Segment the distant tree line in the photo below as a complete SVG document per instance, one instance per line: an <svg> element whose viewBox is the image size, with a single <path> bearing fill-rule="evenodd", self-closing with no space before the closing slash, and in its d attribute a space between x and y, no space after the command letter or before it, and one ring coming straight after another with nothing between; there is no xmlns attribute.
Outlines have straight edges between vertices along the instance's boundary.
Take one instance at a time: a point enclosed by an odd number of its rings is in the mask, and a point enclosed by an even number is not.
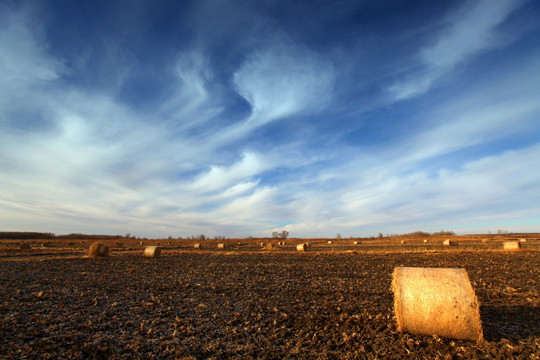
<svg viewBox="0 0 540 360"><path fill-rule="evenodd" d="M0 232L0 239L47 239L54 238L57 236L53 233L31 232Z"/></svg>
<svg viewBox="0 0 540 360"><path fill-rule="evenodd" d="M441 231L433 232L433 233L422 231L417 231L409 233L401 234L387 234L386 237L420 237L441 236L454 236L456 235L454 231L439 230ZM379 233L379 238L383 237L383 233Z"/></svg>
<svg viewBox="0 0 540 360"><path fill-rule="evenodd" d="M79 233L74 233L62 235L57 235L53 233L33 232L0 232L0 239L14 239L18 240L31 239L68 239L91 240L115 240L124 237L120 235L91 235Z"/></svg>

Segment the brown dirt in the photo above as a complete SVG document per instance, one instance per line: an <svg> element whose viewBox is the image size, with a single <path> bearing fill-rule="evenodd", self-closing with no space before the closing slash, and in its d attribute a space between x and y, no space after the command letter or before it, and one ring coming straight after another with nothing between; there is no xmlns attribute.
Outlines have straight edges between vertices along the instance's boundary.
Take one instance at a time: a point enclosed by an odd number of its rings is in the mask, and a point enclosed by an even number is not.
<svg viewBox="0 0 540 360"><path fill-rule="evenodd" d="M249 358L266 359L346 359L403 358L424 359L495 358L538 359L540 351L540 257L537 251L523 251L518 253L461 251L398 253L290 253L276 252L254 253L199 253L195 252L171 253L165 249L161 258L143 258L142 253L118 252L107 258L90 258L68 254L15 257L8 254L0 258L0 358L141 358L152 359L186 358L197 359ZM424 336L397 332L393 311L393 300L390 288L392 271L397 266L448 267L466 267L481 305L481 313L486 341L483 345L432 336Z"/></svg>

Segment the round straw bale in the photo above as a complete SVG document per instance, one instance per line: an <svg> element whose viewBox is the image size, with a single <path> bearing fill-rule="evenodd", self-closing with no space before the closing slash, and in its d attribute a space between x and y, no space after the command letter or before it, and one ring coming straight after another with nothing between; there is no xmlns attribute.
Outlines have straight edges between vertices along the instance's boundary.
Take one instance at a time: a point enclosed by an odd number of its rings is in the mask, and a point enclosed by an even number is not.
<svg viewBox="0 0 540 360"><path fill-rule="evenodd" d="M426 243L429 241L426 239L424 239L423 242Z"/></svg>
<svg viewBox="0 0 540 360"><path fill-rule="evenodd" d="M503 247L505 251L519 251L521 247L521 243L518 241L507 241L503 243Z"/></svg>
<svg viewBox="0 0 540 360"><path fill-rule="evenodd" d="M194 245L194 249L200 249L201 248L201 244L199 243L195 243Z"/></svg>
<svg viewBox="0 0 540 360"><path fill-rule="evenodd" d="M225 244L223 243L219 243L217 247L219 248L217 249L224 249L225 248Z"/></svg>
<svg viewBox="0 0 540 360"><path fill-rule="evenodd" d="M108 255L109 251L109 247L101 243L97 242L92 244L89 249L89 257L104 257Z"/></svg>
<svg viewBox="0 0 540 360"><path fill-rule="evenodd" d="M526 243L527 241L527 239L523 238L519 239L519 242L522 243Z"/></svg>
<svg viewBox="0 0 540 360"><path fill-rule="evenodd" d="M27 250L31 249L31 245L27 243L21 243L20 246L20 250Z"/></svg>
<svg viewBox="0 0 540 360"><path fill-rule="evenodd" d="M450 239L447 239L443 241L443 245L446 246L452 246L454 245L454 241L453 243Z"/></svg>
<svg viewBox="0 0 540 360"><path fill-rule="evenodd" d="M392 288L394 295L394 309L397 322L398 331L429 335L437 335L451 338L476 341L480 344L483 340L483 333L479 311L479 304L465 269L396 267L393 274Z"/></svg>
<svg viewBox="0 0 540 360"><path fill-rule="evenodd" d="M146 257L159 257L161 254L161 248L158 246L146 246L143 255Z"/></svg>
<svg viewBox="0 0 540 360"><path fill-rule="evenodd" d="M402 244L406 244L406 241L405 240L401 240L400 243Z"/></svg>
<svg viewBox="0 0 540 360"><path fill-rule="evenodd" d="M298 244L296 248L298 250L296 251L304 252L308 249L307 248L306 244Z"/></svg>
<svg viewBox="0 0 540 360"><path fill-rule="evenodd" d="M260 246L263 247L265 246L265 243L263 242L261 242Z"/></svg>
<svg viewBox="0 0 540 360"><path fill-rule="evenodd" d="M331 244L333 244L333 242L334 241L330 240L326 243Z"/></svg>
<svg viewBox="0 0 540 360"><path fill-rule="evenodd" d="M354 241L354 245L358 245L362 243L359 241Z"/></svg>

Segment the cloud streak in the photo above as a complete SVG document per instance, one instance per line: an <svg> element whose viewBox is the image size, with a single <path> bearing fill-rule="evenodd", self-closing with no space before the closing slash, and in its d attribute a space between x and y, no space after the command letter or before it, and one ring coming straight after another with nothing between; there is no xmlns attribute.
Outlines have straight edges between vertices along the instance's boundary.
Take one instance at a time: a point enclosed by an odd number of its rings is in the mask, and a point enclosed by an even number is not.
<svg viewBox="0 0 540 360"><path fill-rule="evenodd" d="M422 48L419 52L419 59L423 68L421 72L413 78L394 84L388 88L395 100L403 100L420 95L428 91L436 81L453 70L457 66L465 62L481 53L495 48L503 44L501 37L497 32L497 27L507 19L522 3L521 1L501 0L493 1L483 0L476 2L472 2L448 18L446 28L438 37L433 45Z"/></svg>

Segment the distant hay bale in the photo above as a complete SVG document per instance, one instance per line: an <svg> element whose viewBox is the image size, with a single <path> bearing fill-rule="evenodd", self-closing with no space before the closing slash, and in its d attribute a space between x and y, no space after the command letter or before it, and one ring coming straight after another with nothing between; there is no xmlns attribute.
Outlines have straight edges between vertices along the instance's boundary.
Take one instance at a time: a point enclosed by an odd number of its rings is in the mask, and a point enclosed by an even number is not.
<svg viewBox="0 0 540 360"><path fill-rule="evenodd" d="M265 246L265 243L263 242L261 242L260 246L263 247Z"/></svg>
<svg viewBox="0 0 540 360"><path fill-rule="evenodd" d="M27 243L21 243L20 246L20 250L27 250L31 249L31 245Z"/></svg>
<svg viewBox="0 0 540 360"><path fill-rule="evenodd" d="M489 239L482 239L482 243L486 243L488 240Z"/></svg>
<svg viewBox="0 0 540 360"><path fill-rule="evenodd" d="M147 246L146 248L145 246L144 254L143 252L144 257L159 257L161 254L161 248L158 246Z"/></svg>
<svg viewBox="0 0 540 360"><path fill-rule="evenodd" d="M426 243L429 241L426 239L424 239L423 242Z"/></svg>
<svg viewBox="0 0 540 360"><path fill-rule="evenodd" d="M453 242L449 239L447 239L443 241L443 245L446 246L453 246L455 245L454 242Z"/></svg>
<svg viewBox="0 0 540 360"><path fill-rule="evenodd" d="M526 243L527 241L527 239L523 238L519 239L519 242L522 243Z"/></svg>
<svg viewBox="0 0 540 360"><path fill-rule="evenodd" d="M507 241L503 243L503 247L505 251L519 251L521 248L521 243L518 241Z"/></svg>
<svg viewBox="0 0 540 360"><path fill-rule="evenodd" d="M359 241L354 241L353 243L354 245L358 245L362 243Z"/></svg>
<svg viewBox="0 0 540 360"><path fill-rule="evenodd" d="M297 251L301 252L305 252L307 249L307 245L305 244L298 244L296 247Z"/></svg>
<svg viewBox="0 0 540 360"><path fill-rule="evenodd" d="M326 243L331 244L333 244L333 242L334 241L330 240Z"/></svg>
<svg viewBox="0 0 540 360"><path fill-rule="evenodd" d="M194 245L194 249L200 249L201 248L201 244L199 243L195 243Z"/></svg>
<svg viewBox="0 0 540 360"><path fill-rule="evenodd" d="M392 289L394 296L394 310L397 322L398 331L429 335L437 335L450 338L475 341L480 344L483 340L483 333L479 311L479 304L465 269L396 267L393 274Z"/></svg>
<svg viewBox="0 0 540 360"><path fill-rule="evenodd" d="M217 246L218 249L225 249L225 244L223 243L219 243Z"/></svg>
<svg viewBox="0 0 540 360"><path fill-rule="evenodd" d="M89 249L89 257L105 257L108 255L109 251L109 247L101 243L97 242L92 244Z"/></svg>
<svg viewBox="0 0 540 360"><path fill-rule="evenodd" d="M274 244L270 243L269 242L266 246L266 249L269 250L274 250L275 248Z"/></svg>
<svg viewBox="0 0 540 360"><path fill-rule="evenodd" d="M400 243L401 244L403 245L407 243L406 242L405 240L401 240Z"/></svg>

